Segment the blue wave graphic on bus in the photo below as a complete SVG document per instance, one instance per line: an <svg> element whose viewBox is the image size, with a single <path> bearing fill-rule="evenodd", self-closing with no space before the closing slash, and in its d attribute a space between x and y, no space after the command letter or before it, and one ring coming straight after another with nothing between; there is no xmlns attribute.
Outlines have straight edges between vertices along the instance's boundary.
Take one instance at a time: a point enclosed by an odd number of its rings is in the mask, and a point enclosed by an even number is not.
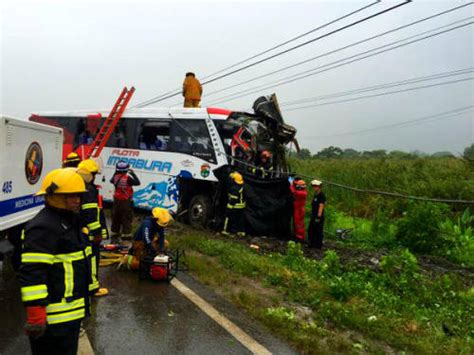
<svg viewBox="0 0 474 355"><path fill-rule="evenodd" d="M135 205L142 208L151 209L155 207L160 207L176 211L178 205L179 195L179 191L176 177L170 177L166 181L150 183L144 188L134 192L134 201Z"/></svg>

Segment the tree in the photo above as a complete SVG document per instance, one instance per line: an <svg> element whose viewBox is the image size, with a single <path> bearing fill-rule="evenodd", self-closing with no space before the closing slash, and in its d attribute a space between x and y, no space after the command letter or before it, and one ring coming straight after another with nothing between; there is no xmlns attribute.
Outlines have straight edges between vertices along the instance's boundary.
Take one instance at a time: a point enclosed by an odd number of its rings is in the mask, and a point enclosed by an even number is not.
<svg viewBox="0 0 474 355"><path fill-rule="evenodd" d="M391 151L388 155L389 158L394 159L410 159L415 157L409 153L397 150L393 150L395 151Z"/></svg>
<svg viewBox="0 0 474 355"><path fill-rule="evenodd" d="M315 155L318 158L338 158L342 157L343 153L343 151L342 149L338 147L331 146L323 149Z"/></svg>
<svg viewBox="0 0 474 355"><path fill-rule="evenodd" d="M296 153L296 157L300 159L310 159L311 157L311 151L310 153L309 149L303 148L298 152Z"/></svg>
<svg viewBox="0 0 474 355"><path fill-rule="evenodd" d="M343 157L346 158L355 158L359 156L360 156L360 154L357 150L349 148L343 150Z"/></svg>
<svg viewBox="0 0 474 355"><path fill-rule="evenodd" d="M438 158L454 157L454 156L451 152L447 151L440 151L432 154L431 157Z"/></svg>
<svg viewBox="0 0 474 355"><path fill-rule="evenodd" d="M474 162L474 144L471 144L471 145L465 148L464 151L463 155L464 159L465 159L471 162Z"/></svg>

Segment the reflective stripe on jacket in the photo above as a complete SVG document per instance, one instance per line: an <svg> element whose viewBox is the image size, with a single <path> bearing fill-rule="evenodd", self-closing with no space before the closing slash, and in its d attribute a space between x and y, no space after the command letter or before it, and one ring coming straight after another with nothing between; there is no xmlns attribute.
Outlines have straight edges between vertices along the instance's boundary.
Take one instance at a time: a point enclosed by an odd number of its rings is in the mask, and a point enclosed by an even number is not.
<svg viewBox="0 0 474 355"><path fill-rule="evenodd" d="M229 187L228 194L228 199L227 208L232 209L242 209L246 207L246 205L243 192L244 192L243 186L235 183L231 183Z"/></svg>
<svg viewBox="0 0 474 355"><path fill-rule="evenodd" d="M92 241L96 235L102 235L101 213L101 209L99 207L99 203L98 199L99 197L97 187L93 184L87 184L86 186L87 192L82 195L81 200L81 222L83 227L87 227L89 231L89 241Z"/></svg>
<svg viewBox="0 0 474 355"><path fill-rule="evenodd" d="M92 282L91 271L91 259L92 251L84 235L81 235L79 218L70 212L56 209L46 206L25 226L19 279L21 287L22 300L26 306L46 306L48 324L56 324L81 319L89 314L89 286Z"/></svg>

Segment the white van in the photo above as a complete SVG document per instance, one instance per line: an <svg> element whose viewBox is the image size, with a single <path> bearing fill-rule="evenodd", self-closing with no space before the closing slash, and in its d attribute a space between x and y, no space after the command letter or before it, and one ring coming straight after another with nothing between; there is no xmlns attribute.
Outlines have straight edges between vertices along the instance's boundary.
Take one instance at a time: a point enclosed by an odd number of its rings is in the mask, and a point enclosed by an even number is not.
<svg viewBox="0 0 474 355"><path fill-rule="evenodd" d="M216 200L215 195L218 188L218 180L214 173L216 169L258 155L258 151L265 149L274 150L274 173L276 177L284 168L284 149L278 150L272 149L277 143L273 130L263 124L264 119L254 114L237 112L216 108L183 108L155 109L134 108L126 110L107 143L100 156L102 164L102 178L95 182L102 185L102 193L106 201L112 201L114 189L109 181L115 170L115 165L122 160L128 162L141 181L141 186L135 187L133 199L136 207L147 209L163 207L173 212L187 212L188 219L191 223L204 225L212 217ZM76 150L80 155L97 134L103 121L108 115L107 109L98 111L42 112L31 115L30 120L64 128L64 155ZM236 134L247 149L247 157L235 143Z"/></svg>
<svg viewBox="0 0 474 355"><path fill-rule="evenodd" d="M61 166L63 134L62 129L46 125L8 117L0 116L0 185L2 189L0 195L0 232L4 232L29 220L41 209L44 203L44 198L33 196L39 189L43 178L48 172Z"/></svg>
<svg viewBox="0 0 474 355"><path fill-rule="evenodd" d="M0 185L1 189L0 196L0 262L6 254L13 253L12 262L15 268L19 268L21 242L20 237L24 224L34 217L44 205L44 196L33 196L40 188L42 180L48 172L61 166L63 134L62 129L28 121L4 116L0 116Z"/></svg>

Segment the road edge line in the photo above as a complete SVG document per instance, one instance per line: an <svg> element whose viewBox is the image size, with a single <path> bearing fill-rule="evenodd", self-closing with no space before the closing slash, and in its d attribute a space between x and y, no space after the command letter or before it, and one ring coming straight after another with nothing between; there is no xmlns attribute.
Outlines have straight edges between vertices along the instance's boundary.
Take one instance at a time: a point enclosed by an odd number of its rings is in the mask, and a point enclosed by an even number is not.
<svg viewBox="0 0 474 355"><path fill-rule="evenodd" d="M87 333L83 332L85 333L81 336L79 338L78 350L77 355L94 355L94 352L90 341L87 335Z"/></svg>
<svg viewBox="0 0 474 355"><path fill-rule="evenodd" d="M258 354L267 355L272 353L259 343L234 323L227 318L220 312L180 281L175 278L170 282L174 287L212 319L228 332L244 346L254 354Z"/></svg>

